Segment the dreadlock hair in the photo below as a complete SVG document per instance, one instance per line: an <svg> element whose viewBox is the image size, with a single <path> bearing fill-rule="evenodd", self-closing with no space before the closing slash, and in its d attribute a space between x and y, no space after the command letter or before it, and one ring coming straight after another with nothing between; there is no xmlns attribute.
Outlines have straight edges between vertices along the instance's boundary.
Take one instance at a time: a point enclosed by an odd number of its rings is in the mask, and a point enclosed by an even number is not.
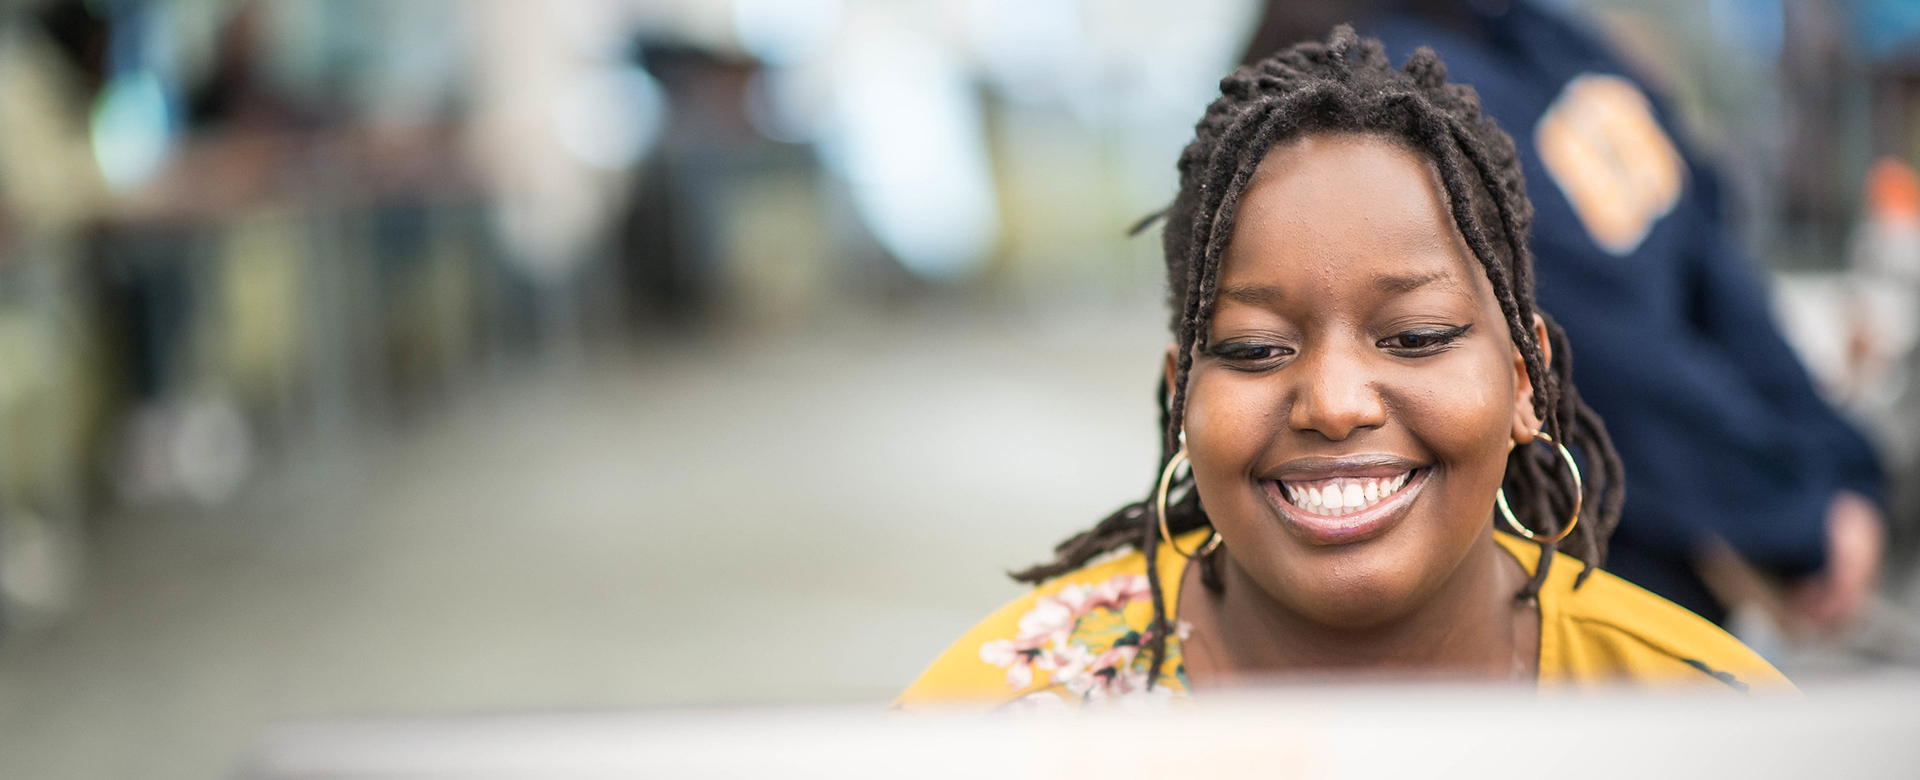
<svg viewBox="0 0 1920 780"><path fill-rule="evenodd" d="M1399 70L1392 67L1377 39L1360 40L1350 26L1341 25L1323 42L1303 42L1228 75L1179 160L1180 191L1164 215L1163 241L1177 350L1172 389L1158 380L1162 436L1162 470L1180 448L1191 360L1209 332L1221 259L1232 231L1239 198L1265 155L1278 143L1316 133L1361 133L1396 141L1424 154L1438 169L1455 225L1488 278L1531 382L1534 409L1550 438L1584 454L1587 493L1574 531L1555 545L1546 544L1534 574L1515 599L1533 600L1547 576L1555 547L1585 562L1576 587L1602 562L1624 498L1623 467L1598 415L1581 400L1571 381L1571 351L1560 328L1535 307L1527 236L1533 213L1513 142L1481 109L1476 92L1470 86L1447 83L1445 66L1432 50L1422 47ZM1011 575L1032 584L1077 569L1094 557L1129 545L1144 553L1154 615L1149 631L1149 686L1157 683L1170 630L1157 564L1159 521L1150 498L1127 505L1056 547L1054 560ZM1551 448L1515 447L1509 456L1503 485L1510 507L1526 525L1549 537L1568 523L1580 488ZM1172 485L1166 520L1173 534L1211 526L1189 472ZM1218 550L1198 560L1204 585L1216 594L1224 589ZM1549 363L1531 325L1537 314L1545 321L1552 358Z"/></svg>

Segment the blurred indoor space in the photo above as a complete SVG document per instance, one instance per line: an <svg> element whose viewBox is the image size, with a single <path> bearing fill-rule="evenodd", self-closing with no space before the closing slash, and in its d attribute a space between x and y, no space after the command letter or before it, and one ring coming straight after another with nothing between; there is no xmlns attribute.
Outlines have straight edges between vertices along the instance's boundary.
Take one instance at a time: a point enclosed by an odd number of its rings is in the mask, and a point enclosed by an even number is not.
<svg viewBox="0 0 1920 780"><path fill-rule="evenodd" d="M1152 485L1167 317L1158 229L1128 234L1176 190L1175 160L1261 11L1253 0L10 0L0 4L0 778L221 778L275 724L361 718L807 704L883 705L950 641L1023 588L1005 577ZM1825 390L1879 445L1896 489L1884 598L1851 637L1810 644L1773 619L1762 584L1733 628L1792 676L1920 665L1920 593L1909 576L1920 538L1920 388L1920 6L1896 0L1554 0L1589 13L1674 103L1697 149L1723 166L1739 226L1774 278L1780 321Z"/></svg>

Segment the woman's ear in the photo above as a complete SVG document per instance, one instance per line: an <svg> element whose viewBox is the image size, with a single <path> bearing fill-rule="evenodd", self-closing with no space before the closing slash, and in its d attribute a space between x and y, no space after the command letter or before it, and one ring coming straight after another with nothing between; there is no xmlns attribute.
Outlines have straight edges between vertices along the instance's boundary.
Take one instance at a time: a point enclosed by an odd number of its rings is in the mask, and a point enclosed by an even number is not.
<svg viewBox="0 0 1920 780"><path fill-rule="evenodd" d="M1534 408L1535 395L1532 382L1522 353L1516 346L1513 350L1516 387L1512 434L1515 445L1522 445L1532 442L1544 424ZM1533 318L1533 327L1535 338L1541 349L1544 367L1552 366L1552 349L1544 319L1536 313Z"/></svg>
<svg viewBox="0 0 1920 780"><path fill-rule="evenodd" d="M1178 345L1170 344L1166 347L1164 365L1165 381L1167 392L1166 397L1170 400L1173 396L1174 384L1177 371L1177 363Z"/></svg>

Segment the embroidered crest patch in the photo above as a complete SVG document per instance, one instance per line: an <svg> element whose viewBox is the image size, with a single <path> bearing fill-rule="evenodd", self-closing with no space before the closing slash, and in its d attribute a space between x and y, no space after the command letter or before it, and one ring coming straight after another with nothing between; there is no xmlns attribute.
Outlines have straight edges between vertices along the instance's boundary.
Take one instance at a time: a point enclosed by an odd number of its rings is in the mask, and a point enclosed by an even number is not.
<svg viewBox="0 0 1920 780"><path fill-rule="evenodd" d="M1545 167L1573 208L1592 240L1609 253L1623 256L1636 250L1656 223L1673 209L1681 193L1685 168L1679 152L1653 115L1651 101L1633 82L1615 75L1585 74L1570 81L1535 126L1535 143Z"/></svg>

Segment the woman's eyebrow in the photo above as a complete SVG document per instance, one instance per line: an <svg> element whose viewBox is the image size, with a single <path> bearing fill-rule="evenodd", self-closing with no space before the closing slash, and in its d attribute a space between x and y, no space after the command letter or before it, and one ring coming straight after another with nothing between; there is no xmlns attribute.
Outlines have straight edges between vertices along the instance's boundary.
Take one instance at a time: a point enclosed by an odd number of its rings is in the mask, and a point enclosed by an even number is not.
<svg viewBox="0 0 1920 780"><path fill-rule="evenodd" d="M1218 298L1255 306L1265 306L1284 300L1286 292L1278 285L1254 284L1238 284L1222 287L1217 294ZM1385 275L1374 279L1374 285L1377 290L1390 294L1404 294L1436 282L1450 282L1450 275L1442 270L1429 272Z"/></svg>
<svg viewBox="0 0 1920 780"><path fill-rule="evenodd" d="M1280 287L1273 285L1243 284L1222 287L1217 293L1218 297L1253 306L1265 306L1283 300L1286 296Z"/></svg>
<svg viewBox="0 0 1920 780"><path fill-rule="evenodd" d="M1382 276L1376 280L1376 286L1380 291L1395 294L1402 294L1411 292L1433 282L1445 280L1449 275L1443 272L1436 271L1425 273L1392 275Z"/></svg>

